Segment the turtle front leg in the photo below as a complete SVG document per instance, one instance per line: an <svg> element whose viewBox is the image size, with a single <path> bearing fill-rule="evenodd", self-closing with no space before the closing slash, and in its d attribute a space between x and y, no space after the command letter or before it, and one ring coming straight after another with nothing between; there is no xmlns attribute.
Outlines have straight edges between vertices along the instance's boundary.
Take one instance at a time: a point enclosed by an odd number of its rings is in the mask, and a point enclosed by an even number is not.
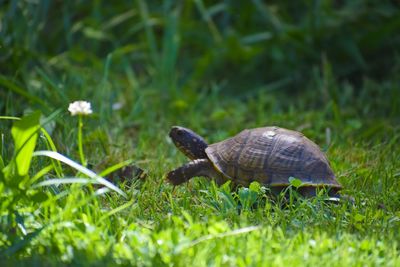
<svg viewBox="0 0 400 267"><path fill-rule="evenodd" d="M197 159L187 163L180 167L168 173L166 178L171 184L175 185L179 185L190 180L191 178L199 176L203 176L211 179L215 178L217 181L217 183L220 183L220 180L223 179L219 173L215 170L211 162L207 159Z"/></svg>

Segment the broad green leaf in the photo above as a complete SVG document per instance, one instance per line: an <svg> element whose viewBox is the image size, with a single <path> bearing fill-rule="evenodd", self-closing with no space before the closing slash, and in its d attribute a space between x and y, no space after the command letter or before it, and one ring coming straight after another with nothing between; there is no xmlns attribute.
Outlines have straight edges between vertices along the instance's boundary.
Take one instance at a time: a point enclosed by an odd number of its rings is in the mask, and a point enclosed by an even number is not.
<svg viewBox="0 0 400 267"><path fill-rule="evenodd" d="M247 188L240 188L238 194L240 202L243 206L243 207L247 209L251 207L257 200L257 196L258 196L257 192L251 190Z"/></svg>
<svg viewBox="0 0 400 267"><path fill-rule="evenodd" d="M12 128L11 132L14 140L15 146L16 156L15 160L17 168L18 174L21 176L27 175L31 161L33 152L36 145L38 135L38 131L40 128L39 120L41 115L40 112L35 112L23 117L21 120L15 122Z"/></svg>
<svg viewBox="0 0 400 267"><path fill-rule="evenodd" d="M290 183L293 187L298 188L303 185L302 181L296 178L292 177L290 177L289 180Z"/></svg>
<svg viewBox="0 0 400 267"><path fill-rule="evenodd" d="M249 189L252 191L259 193L261 192L261 187L260 183L259 183L256 181L252 182L249 186Z"/></svg>
<svg viewBox="0 0 400 267"><path fill-rule="evenodd" d="M365 215L363 215L359 213L358 213L354 216L354 220L357 222L361 222L365 219Z"/></svg>

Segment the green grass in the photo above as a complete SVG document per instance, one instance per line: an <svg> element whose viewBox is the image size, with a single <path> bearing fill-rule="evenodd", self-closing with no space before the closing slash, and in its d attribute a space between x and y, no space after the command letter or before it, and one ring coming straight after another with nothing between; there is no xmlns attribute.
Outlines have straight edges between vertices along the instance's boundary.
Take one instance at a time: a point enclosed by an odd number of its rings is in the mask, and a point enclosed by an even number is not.
<svg viewBox="0 0 400 267"><path fill-rule="evenodd" d="M390 3L360 8L364 1L333 6L327 1L299 4L297 12L288 3L264 5L259 1L237 5L223 2L213 5L200 1L182 5L166 1L160 6L137 0L134 7L97 1L92 8L82 4L69 2L54 10L52 1L24 2L11 1L0 11L4 18L0 44L11 46L10 52L0 58L0 71L0 228L0 261L2 266L28 265L175 266L372 266L400 266L400 260L400 87L398 48L398 8ZM274 125L301 131L325 151L346 195L354 196L355 202L327 203L320 197L302 200L294 192L289 202L269 198L257 184L231 193L227 185L219 187L201 177L175 188L163 181L166 173L187 161L168 138L168 131L173 124L192 128L211 143L222 140L246 128ZM78 137L78 118L70 116L67 109L69 103L79 99L90 101L95 114L84 118L82 145L88 169L78 165L81 161ZM144 170L146 179L140 179L129 171L138 167ZM113 185L107 183L90 171L106 177ZM234 20L232 14L240 11L241 19ZM268 62L270 70L266 71L262 62ZM348 25L347 31L341 31L343 25Z"/></svg>
<svg viewBox="0 0 400 267"><path fill-rule="evenodd" d="M14 215L3 209L1 243L3 254L10 264L34 262L53 265L56 261L80 265L95 264L112 265L116 263L134 265L258 265L317 265L325 261L334 266L345 265L396 265L400 264L399 249L400 206L399 183L398 148L399 133L395 118L356 118L356 109L365 107L362 99L356 99L348 114L342 114L337 125L332 105L308 110L301 109L302 100L292 102L291 106L274 111L268 103L278 99L253 98L246 101L225 99L217 94L208 96L191 97L185 110L176 110L176 106L159 106L161 115L155 110L142 110L140 116L132 116L130 122L121 122L123 111L113 112L114 123L98 126L101 117L96 114L85 119L84 134L84 151L91 167L99 172L116 163L130 158L148 173L146 181L115 183L128 195L126 199L115 192L101 193L98 187L78 184L53 186L27 189L28 197L15 199ZM231 193L226 186L219 188L205 180L198 178L183 186L174 189L163 181L164 173L187 161L167 138L169 126L178 123L194 128L211 142L223 139L244 128L265 125L278 125L294 129L300 129L324 148L346 193L355 197L355 203L329 204L318 199L294 201L290 207L282 208L280 204L269 199L256 188L248 192ZM58 151L79 162L79 156L76 140L76 119L64 112L54 120L55 126L52 134ZM31 177L50 162L46 159L34 156L30 172ZM3 160L8 161L12 142L9 132L4 129ZM65 177L79 176L74 169L62 166ZM258 203L257 207L248 204L238 213L239 202L244 203L249 196L250 202ZM157 105L151 97L141 96L143 103ZM51 171L37 181L55 178L56 173ZM39 138L36 150L46 149L43 138ZM328 145L325 131L328 127L331 133ZM40 199L34 197L38 191L46 195ZM21 223L26 232L22 232L17 223ZM376 85L381 91L386 86ZM3 187L3 194L8 190Z"/></svg>

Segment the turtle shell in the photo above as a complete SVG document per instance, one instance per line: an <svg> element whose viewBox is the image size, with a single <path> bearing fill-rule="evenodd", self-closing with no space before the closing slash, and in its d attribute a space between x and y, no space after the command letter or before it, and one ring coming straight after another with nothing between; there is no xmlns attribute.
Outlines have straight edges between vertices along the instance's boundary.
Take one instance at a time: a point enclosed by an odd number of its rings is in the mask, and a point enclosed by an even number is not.
<svg viewBox="0 0 400 267"><path fill-rule="evenodd" d="M248 130L245 130L233 137L217 143L208 146L206 150L206 154L217 170L233 182L247 187L252 181L256 181L264 185L271 186L289 186L289 177L294 177L300 179L305 185L314 186L324 186L338 188L342 187L337 181L328 161L326 157L318 146L299 132L289 130L277 127L265 127Z"/></svg>

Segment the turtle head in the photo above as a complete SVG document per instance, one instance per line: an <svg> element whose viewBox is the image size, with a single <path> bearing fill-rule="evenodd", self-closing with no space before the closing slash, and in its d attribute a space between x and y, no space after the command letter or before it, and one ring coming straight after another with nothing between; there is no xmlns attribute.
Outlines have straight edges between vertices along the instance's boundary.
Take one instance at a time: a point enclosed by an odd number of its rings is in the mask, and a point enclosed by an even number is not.
<svg viewBox="0 0 400 267"><path fill-rule="evenodd" d="M177 126L173 126L170 131L169 135L172 140L177 148L188 157L191 159L198 159L207 158L205 151L208 145L203 138L191 130L183 127Z"/></svg>

